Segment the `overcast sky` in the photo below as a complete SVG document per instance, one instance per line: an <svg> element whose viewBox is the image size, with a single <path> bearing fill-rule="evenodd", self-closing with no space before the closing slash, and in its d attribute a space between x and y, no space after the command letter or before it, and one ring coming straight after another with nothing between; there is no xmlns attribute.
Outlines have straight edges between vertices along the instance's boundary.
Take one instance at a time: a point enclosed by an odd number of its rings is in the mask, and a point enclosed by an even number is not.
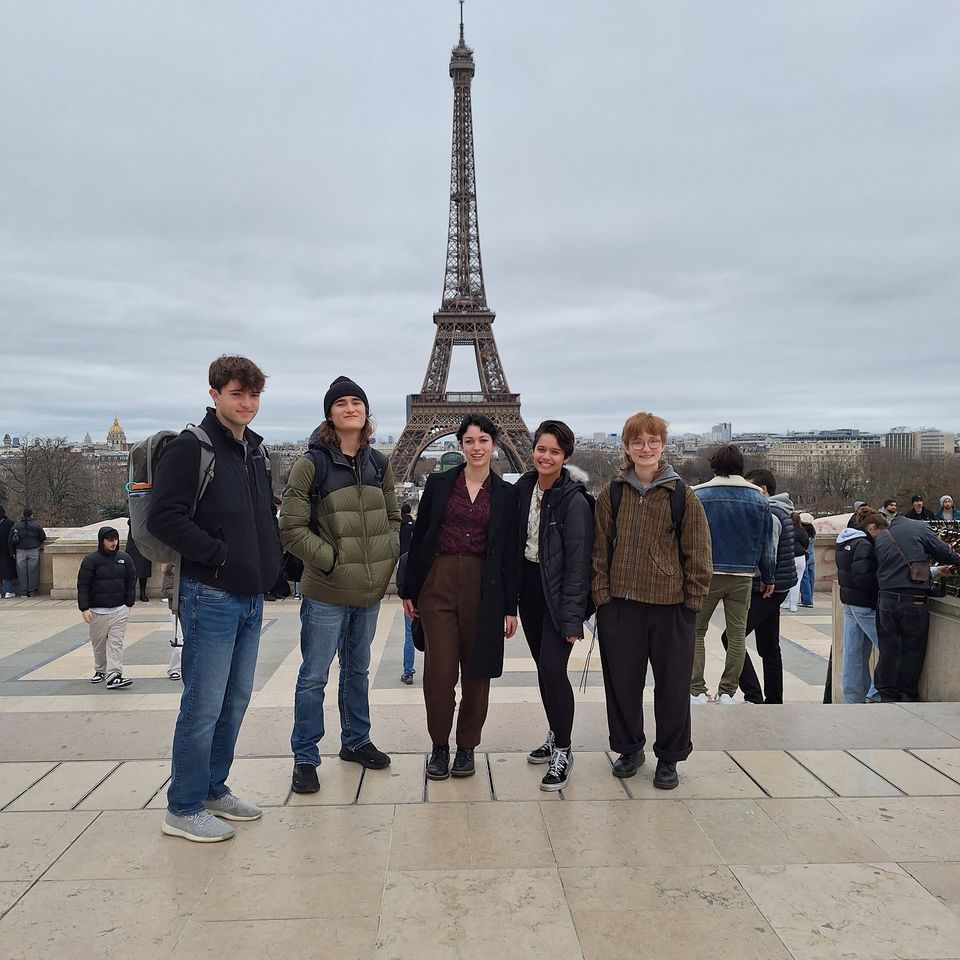
<svg viewBox="0 0 960 960"><path fill-rule="evenodd" d="M639 0L467 0L465 34L477 60L473 94L480 232L487 294L505 372L531 427L548 415L563 418L579 433L618 430L627 414L650 408L683 432L729 419L736 431L933 424L960 429L960 281L960 5L953 0L822 0L718 3ZM0 432L101 437L117 413L131 439L202 416L208 362L221 352L244 352L270 376L255 427L269 439L301 439L321 419L323 391L335 376L346 373L365 387L383 439L403 428L406 395L421 388L442 289L448 206L452 89L447 70L459 18L455 0L283 1L0 0ZM477 389L472 355L457 355L450 389Z"/></svg>

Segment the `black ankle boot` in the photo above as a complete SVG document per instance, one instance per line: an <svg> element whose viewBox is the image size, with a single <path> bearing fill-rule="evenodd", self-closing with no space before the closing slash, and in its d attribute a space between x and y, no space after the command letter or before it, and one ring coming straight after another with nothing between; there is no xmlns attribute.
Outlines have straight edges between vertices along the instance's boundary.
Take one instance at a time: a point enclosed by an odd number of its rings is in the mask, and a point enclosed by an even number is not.
<svg viewBox="0 0 960 960"><path fill-rule="evenodd" d="M474 750L471 748L466 748L458 746L452 768L450 773L455 777L463 777L472 776L475 772Z"/></svg>
<svg viewBox="0 0 960 960"><path fill-rule="evenodd" d="M430 758L427 763L426 770L426 775L428 779L435 780L446 780L450 775L449 765L450 755L449 746L445 744L443 745L434 744Z"/></svg>

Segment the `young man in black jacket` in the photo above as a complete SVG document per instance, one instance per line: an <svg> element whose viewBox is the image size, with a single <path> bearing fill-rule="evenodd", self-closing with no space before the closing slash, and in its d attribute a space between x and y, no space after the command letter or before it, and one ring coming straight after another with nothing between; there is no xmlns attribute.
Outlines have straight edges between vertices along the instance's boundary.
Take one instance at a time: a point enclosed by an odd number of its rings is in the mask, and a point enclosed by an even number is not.
<svg viewBox="0 0 960 960"><path fill-rule="evenodd" d="M260 808L233 795L226 784L242 719L251 696L262 622L263 595L277 579L282 558L268 467L260 437L247 427L257 414L266 375L245 357L223 356L212 363L209 371L210 395L214 403L200 425L210 441L215 455L213 479L194 509L202 450L198 436L186 430L163 451L156 474L148 530L182 555L178 606L183 630L182 675L184 688L173 741L172 776L167 793L168 811L162 827L164 833L203 843L228 839L235 831L214 818L242 821L260 818Z"/></svg>
<svg viewBox="0 0 960 960"><path fill-rule="evenodd" d="M122 649L130 609L135 603L136 569L131 557L119 549L119 534L115 528L104 526L98 531L98 549L84 557L79 568L77 584L78 604L84 622L89 625L96 669L90 679L91 684L106 681L107 690L122 689L131 685L132 680L122 675Z"/></svg>

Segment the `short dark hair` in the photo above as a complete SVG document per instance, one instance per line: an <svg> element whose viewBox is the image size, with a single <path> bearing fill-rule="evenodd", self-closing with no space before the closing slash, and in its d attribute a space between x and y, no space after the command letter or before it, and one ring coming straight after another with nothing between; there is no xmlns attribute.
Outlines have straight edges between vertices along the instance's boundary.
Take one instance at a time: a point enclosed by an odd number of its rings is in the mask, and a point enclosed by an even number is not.
<svg viewBox="0 0 960 960"><path fill-rule="evenodd" d="M463 418L456 434L458 442L462 443L463 438L468 429L472 426L476 426L484 433L490 435L495 444L497 441L500 431L496 424L489 418L482 414L469 414Z"/></svg>
<svg viewBox="0 0 960 960"><path fill-rule="evenodd" d="M266 376L260 368L252 361L245 357L236 355L222 355L211 363L209 370L209 384L212 389L220 391L232 380L237 380L243 389L258 393L264 389Z"/></svg>
<svg viewBox="0 0 960 960"><path fill-rule="evenodd" d="M570 427L562 421L551 419L543 421L537 428L534 435L534 446L544 434L552 435L568 460L574 452L575 444L574 435Z"/></svg>
<svg viewBox="0 0 960 960"><path fill-rule="evenodd" d="M752 483L759 486L766 486L768 495L775 495L777 484L775 476L769 469L763 468L756 468L744 475L745 479Z"/></svg>
<svg viewBox="0 0 960 960"><path fill-rule="evenodd" d="M401 516L409 516L412 512L412 506L408 503L404 503L401 508Z"/></svg>
<svg viewBox="0 0 960 960"><path fill-rule="evenodd" d="M744 467L744 457L739 448L733 444L726 444L717 447L709 461L711 468L716 475L727 477L734 475L742 475Z"/></svg>
<svg viewBox="0 0 960 960"><path fill-rule="evenodd" d="M911 498L911 503L919 502L923 502L924 499L922 495L918 494L914 494Z"/></svg>

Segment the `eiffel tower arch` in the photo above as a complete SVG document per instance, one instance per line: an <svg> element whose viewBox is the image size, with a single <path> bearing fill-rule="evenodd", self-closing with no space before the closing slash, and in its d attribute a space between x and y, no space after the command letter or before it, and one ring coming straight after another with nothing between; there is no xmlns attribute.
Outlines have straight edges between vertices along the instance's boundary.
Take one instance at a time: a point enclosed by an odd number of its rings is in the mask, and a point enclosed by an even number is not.
<svg viewBox="0 0 960 960"><path fill-rule="evenodd" d="M397 480L413 480L416 464L423 450L438 438L455 433L464 416L471 413L485 414L501 428L498 445L516 473L530 467L532 438L520 412L520 394L510 392L492 330L495 314L487 305L483 277L478 226L471 99L470 92L474 70L473 51L465 45L461 3L460 38L451 55L449 70L454 90L453 128L448 235L443 293L440 309L434 314L435 338L420 393L408 395L406 424L390 460ZM453 348L473 346L480 383L479 392L449 392L447 387Z"/></svg>

